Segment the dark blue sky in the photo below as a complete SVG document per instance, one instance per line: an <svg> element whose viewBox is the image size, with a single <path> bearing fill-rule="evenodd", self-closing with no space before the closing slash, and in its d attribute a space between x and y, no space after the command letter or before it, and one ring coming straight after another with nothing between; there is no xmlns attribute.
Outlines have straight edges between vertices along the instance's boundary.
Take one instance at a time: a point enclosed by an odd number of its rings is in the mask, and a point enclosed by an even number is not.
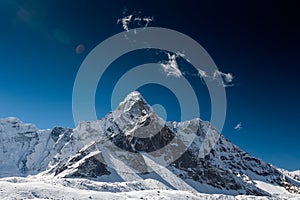
<svg viewBox="0 0 300 200"><path fill-rule="evenodd" d="M72 90L77 71L85 58L94 47L107 38L122 31L121 25L115 22L121 17L125 7L129 15L135 11L141 11L141 16L154 16L155 21L152 26L170 28L181 32L193 38L207 50L221 71L233 73L235 87L226 88L227 96L227 115L223 134L233 142L250 153L278 166L292 170L300 168L300 155L298 147L300 136L297 125L300 119L299 71L300 19L297 6L290 3L277 3L273 1L233 1L229 2L207 1L153 1L149 2L135 1L79 1L1 0L0 5L0 61L0 117L15 116L26 122L34 123L40 128L51 128L58 125L70 127L74 127L72 115ZM100 85L109 93L118 77L128 69L138 65L157 60L154 52L134 52L118 59L110 67ZM140 89L150 104L160 103L166 106L169 120L178 120L178 110L176 101L172 93L156 85L149 85ZM201 118L209 120L210 103L204 85L196 88L201 107ZM110 95L96 94L97 116L102 117L110 110L109 101ZM80 44L86 45L82 54L76 54L75 49ZM243 128L239 131L232 128L241 121ZM156 91L155 99L152 91Z"/></svg>

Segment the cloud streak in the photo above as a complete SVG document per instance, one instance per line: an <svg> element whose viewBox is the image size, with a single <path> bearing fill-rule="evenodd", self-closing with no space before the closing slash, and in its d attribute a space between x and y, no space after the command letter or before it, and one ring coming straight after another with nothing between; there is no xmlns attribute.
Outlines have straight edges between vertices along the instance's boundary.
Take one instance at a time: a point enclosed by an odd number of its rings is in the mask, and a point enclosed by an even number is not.
<svg viewBox="0 0 300 200"><path fill-rule="evenodd" d="M168 60L164 62L160 63L163 69L164 73L168 76L173 76L179 78L183 76L184 75L200 77L202 79L207 78L215 81L217 80L219 81L219 85L223 87L230 87L234 86L233 81L234 77L232 73L225 73L218 70L216 70L213 74L209 75L204 70L198 69L197 68L198 73L191 73L187 71L181 71L178 64L176 59L180 57L183 58L185 57L185 54L181 52L171 53L163 51L161 51L167 54L168 58ZM190 61L186 59L188 62Z"/></svg>
<svg viewBox="0 0 300 200"><path fill-rule="evenodd" d="M234 130L241 130L242 128L242 123L241 122L237 124L234 128Z"/></svg>

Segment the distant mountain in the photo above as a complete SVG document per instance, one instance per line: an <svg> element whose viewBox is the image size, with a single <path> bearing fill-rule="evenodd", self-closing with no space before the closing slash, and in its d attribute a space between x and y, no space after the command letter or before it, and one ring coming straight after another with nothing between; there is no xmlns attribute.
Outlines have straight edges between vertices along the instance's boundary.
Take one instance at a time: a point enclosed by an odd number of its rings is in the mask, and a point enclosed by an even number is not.
<svg viewBox="0 0 300 200"><path fill-rule="evenodd" d="M300 182L300 170L293 171L289 171L282 169L277 169L279 170L287 176L291 178Z"/></svg>
<svg viewBox="0 0 300 200"><path fill-rule="evenodd" d="M165 188L191 191L205 193L213 193L239 195L271 196L277 193L284 194L300 194L300 188L299 171L288 173L248 154L233 144L222 135L216 131L210 123L198 119L182 122L166 122L157 115L138 92L133 92L127 96L117 109L107 114L104 118L97 121L85 122L80 122L75 129L57 127L52 130L40 130L30 124L26 124L15 118L0 119L0 177L36 175L46 178L51 177L64 180L77 180L77 178L100 182L122 182L127 183L137 181L143 183L150 179L154 180ZM180 152L184 152L181 156Z"/></svg>
<svg viewBox="0 0 300 200"><path fill-rule="evenodd" d="M291 172L292 177L296 180L300 181L300 170L295 171Z"/></svg>

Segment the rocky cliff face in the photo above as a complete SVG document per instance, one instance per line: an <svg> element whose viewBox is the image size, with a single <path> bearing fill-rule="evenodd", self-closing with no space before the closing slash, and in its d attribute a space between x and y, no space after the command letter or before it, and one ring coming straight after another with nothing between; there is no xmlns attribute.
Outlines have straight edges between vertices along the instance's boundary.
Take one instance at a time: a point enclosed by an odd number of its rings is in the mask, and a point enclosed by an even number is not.
<svg viewBox="0 0 300 200"><path fill-rule="evenodd" d="M300 193L300 183L293 177L287 175L271 165L246 153L233 144L220 134L207 122L198 119L182 122L166 122L157 116L153 110L138 92L133 92L122 102L116 110L110 113L101 120L89 122L82 122L74 129L69 129L56 127L52 130L39 130L33 125L25 124L14 118L8 118L0 121L0 162L1 176L37 174L41 173L45 176L92 178L111 177L111 181L117 176L124 180L131 176L142 178L152 173L164 178L163 171L157 170L157 166L162 167L198 191L205 192L205 187L214 188L220 191L233 191L237 194L270 195L269 193L257 186L256 181L262 181L269 184L280 186L293 193ZM158 163L150 164L149 159Z"/></svg>

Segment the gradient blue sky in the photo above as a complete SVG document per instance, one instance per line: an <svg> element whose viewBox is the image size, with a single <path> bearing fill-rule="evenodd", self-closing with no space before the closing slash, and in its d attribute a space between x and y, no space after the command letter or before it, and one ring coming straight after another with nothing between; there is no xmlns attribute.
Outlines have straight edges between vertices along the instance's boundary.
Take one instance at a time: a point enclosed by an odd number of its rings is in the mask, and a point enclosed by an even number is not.
<svg viewBox="0 0 300 200"><path fill-rule="evenodd" d="M25 122L35 123L39 128L52 128L56 126L74 127L72 115L72 89L76 74L83 60L94 47L107 38L122 31L121 25L116 23L118 18L122 17L122 13L126 7L128 15L135 11L141 11L141 16L155 16L153 26L164 27L179 31L193 38L205 48L214 60L221 71L233 73L235 86L226 89L228 105L227 115L223 134L234 143L252 154L280 167L292 170L300 168L300 153L298 148L300 137L298 126L300 106L299 81L299 23L300 19L296 6L288 3L242 1L221 2L215 1L165 1L153 1L146 3L139 1L117 1L108 3L107 1L79 1L1 0L0 5L0 22L1 26L0 37L0 117L16 116ZM156 56L154 52L141 52L137 51L121 57L112 64L101 82L102 91L111 92L114 83L122 73L134 66L156 60L163 57ZM139 88L150 104L160 103L166 106L169 120L178 120L178 110L176 98L167 89L156 85L150 85ZM201 118L208 120L210 115L210 102L204 85L195 87L201 106ZM110 109L110 96L97 93L96 102L98 116L102 118ZM85 44L85 51L81 54L76 54L75 49L78 44ZM237 131L232 128L241 121L243 129ZM152 91L156 91L155 97Z"/></svg>

